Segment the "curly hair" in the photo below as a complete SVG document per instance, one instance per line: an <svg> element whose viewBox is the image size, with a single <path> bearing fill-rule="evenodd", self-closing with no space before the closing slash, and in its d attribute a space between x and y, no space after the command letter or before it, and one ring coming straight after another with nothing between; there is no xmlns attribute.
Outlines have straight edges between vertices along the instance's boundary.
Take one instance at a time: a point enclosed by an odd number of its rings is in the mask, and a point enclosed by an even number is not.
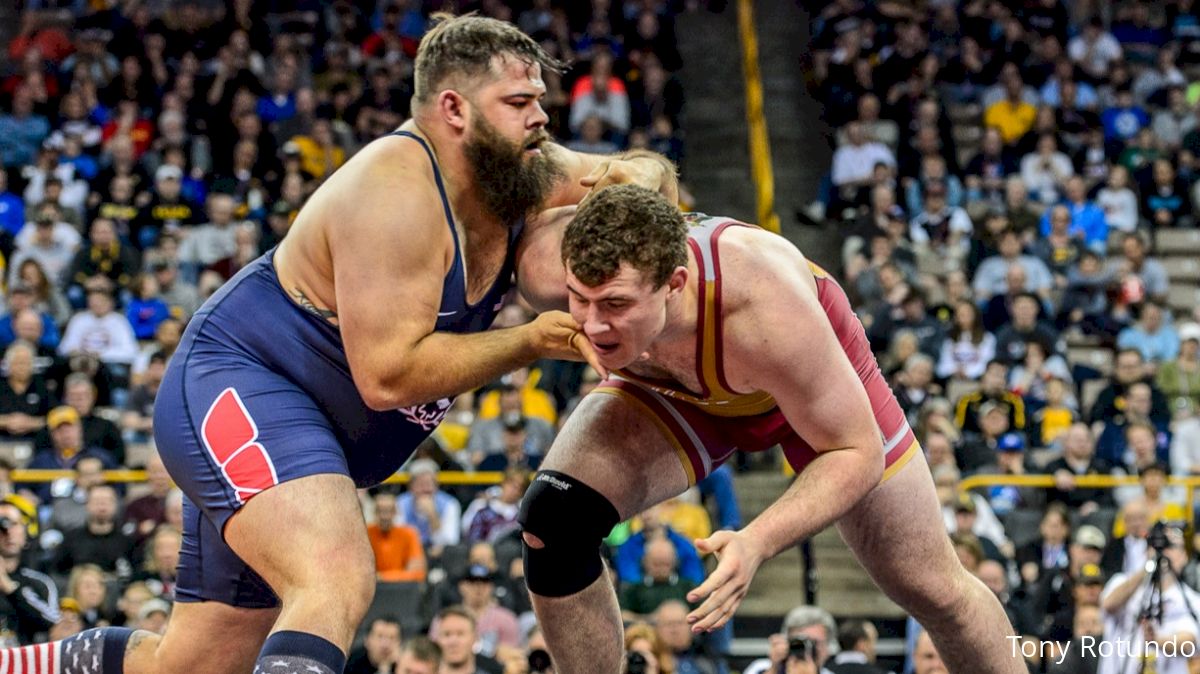
<svg viewBox="0 0 1200 674"><path fill-rule="evenodd" d="M687 226L680 211L659 193L631 184L604 188L583 203L565 230L562 245L562 262L581 281L593 288L616 276L623 261L642 273L656 288L661 287L677 267L687 266Z"/></svg>
<svg viewBox="0 0 1200 674"><path fill-rule="evenodd" d="M490 72L493 57L509 54L530 65L538 64L545 70L561 72L566 64L548 55L537 42L510 23L470 14L458 17L445 13L433 14L436 25L424 35L419 45L414 65L414 104L424 104L435 95L445 80L458 76L474 79Z"/></svg>

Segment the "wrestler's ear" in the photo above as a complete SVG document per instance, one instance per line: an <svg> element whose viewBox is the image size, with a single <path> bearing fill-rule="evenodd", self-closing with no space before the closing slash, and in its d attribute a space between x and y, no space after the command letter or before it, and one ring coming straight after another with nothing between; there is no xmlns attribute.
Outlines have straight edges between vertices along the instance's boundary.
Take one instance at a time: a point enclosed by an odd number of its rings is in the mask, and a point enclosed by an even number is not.
<svg viewBox="0 0 1200 674"><path fill-rule="evenodd" d="M468 125L469 106L466 97L452 89L445 89L439 93L436 102L438 113L448 125L457 130L464 132Z"/></svg>
<svg viewBox="0 0 1200 674"><path fill-rule="evenodd" d="M680 266L675 268L668 280L668 295L673 295L681 293L686 286L688 278L688 268L685 266Z"/></svg>

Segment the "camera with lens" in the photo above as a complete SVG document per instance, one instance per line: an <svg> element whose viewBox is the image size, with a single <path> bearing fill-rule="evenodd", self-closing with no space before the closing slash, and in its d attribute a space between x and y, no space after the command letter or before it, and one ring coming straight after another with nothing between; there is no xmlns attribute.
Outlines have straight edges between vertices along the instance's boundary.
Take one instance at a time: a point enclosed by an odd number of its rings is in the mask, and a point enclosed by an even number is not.
<svg viewBox="0 0 1200 674"><path fill-rule="evenodd" d="M6 516L0 515L0 535L7 533L8 529L17 524L18 522Z"/></svg>
<svg viewBox="0 0 1200 674"><path fill-rule="evenodd" d="M645 657L642 653L635 651L631 651L626 654L625 669L626 674L644 674L648 669L648 663Z"/></svg>
<svg viewBox="0 0 1200 674"><path fill-rule="evenodd" d="M788 642L788 659L793 658L806 661L815 659L815 642L807 636L799 635L789 637Z"/></svg>
<svg viewBox="0 0 1200 674"><path fill-rule="evenodd" d="M1167 534L1167 526L1161 521L1153 525L1147 537L1147 543L1150 548L1160 553L1170 546L1170 541Z"/></svg>
<svg viewBox="0 0 1200 674"><path fill-rule="evenodd" d="M550 671L552 665L550 656L546 650L542 649L535 649L530 651L528 658L529 671L533 674Z"/></svg>

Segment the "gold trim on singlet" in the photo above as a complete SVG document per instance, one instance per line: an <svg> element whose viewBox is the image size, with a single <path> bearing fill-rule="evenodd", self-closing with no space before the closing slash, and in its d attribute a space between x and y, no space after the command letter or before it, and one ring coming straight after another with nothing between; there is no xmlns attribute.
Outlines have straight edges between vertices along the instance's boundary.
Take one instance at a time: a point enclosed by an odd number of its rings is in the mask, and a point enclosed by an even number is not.
<svg viewBox="0 0 1200 674"><path fill-rule="evenodd" d="M703 391L699 396L673 381L644 377L622 370L618 372L621 377L638 383L662 395L691 404L714 416L727 417L746 417L760 415L774 410L778 405L770 394L760 391L744 394L731 391L725 378L722 354L722 323L719 255L717 251L717 241L721 232L728 226L751 226L735 221L708 217L698 214L689 214L689 243L700 271L698 282L699 303L696 357L696 369Z"/></svg>

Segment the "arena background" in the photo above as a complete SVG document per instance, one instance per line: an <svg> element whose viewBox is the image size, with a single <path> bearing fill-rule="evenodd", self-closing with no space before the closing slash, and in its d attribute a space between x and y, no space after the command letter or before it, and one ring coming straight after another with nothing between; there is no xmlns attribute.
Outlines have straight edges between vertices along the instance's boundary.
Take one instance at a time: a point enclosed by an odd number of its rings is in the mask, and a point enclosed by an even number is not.
<svg viewBox="0 0 1200 674"><path fill-rule="evenodd" d="M357 149L407 119L412 57L432 10L471 11L510 20L576 65L560 79L548 77L547 107L557 139L578 150L601 152L648 146L680 163L684 208L760 223L783 234L842 281L927 452L959 556L999 593L1020 632L1031 639L1070 642L1076 609L1095 600L1071 588L1099 583L1132 563L1118 554L1146 528L1122 516L1129 507L1192 528L1194 474L1200 474L1200 312L1200 235L1194 218L1200 193L1200 12L1191 0L1150 2L949 0L797 2L792 0L266 1L32 1L0 4L0 163L0 234L6 314L0 321L0 345L6 348L0 394L0 494L26 499L36 540L21 561L57 582L54 637L104 622L159 628L170 609L178 497L154 464L148 417L163 357L169 357L181 322L231 274L281 238L308 194ZM458 579L493 575L498 602L520 620L513 644L482 634L478 648L522 672L530 617L521 582L511 493L494 486L534 466L590 378L574 364L541 363L461 400L422 455L441 466L436 507L453 525L431 532L402 494L396 526L414 524L415 549L380 548L380 588L372 614L397 616L405 639L423 631L437 608L459 601ZM626 608L657 626L663 672L734 672L769 653L769 635L816 620L805 604L877 626L879 665L902 672L915 628L873 585L832 531L763 565L730 630L689 645L654 603L682 595L701 570L686 538L748 522L790 482L776 455L740 456L702 491L650 517L671 523L677 566L653 583L639 581L641 539L624 528L609 538ZM118 512L87 504L91 484L117 485ZM83 444L58 448L45 426L80 423ZM0 613L0 645L24 644L13 615ZM376 495L363 494L365 519L376 528ZM406 473L381 491L408 493ZM1099 565L1081 564L1088 548L1104 551ZM510 324L529 316L514 308L502 316ZM1200 581L1195 561L1183 577Z"/></svg>

